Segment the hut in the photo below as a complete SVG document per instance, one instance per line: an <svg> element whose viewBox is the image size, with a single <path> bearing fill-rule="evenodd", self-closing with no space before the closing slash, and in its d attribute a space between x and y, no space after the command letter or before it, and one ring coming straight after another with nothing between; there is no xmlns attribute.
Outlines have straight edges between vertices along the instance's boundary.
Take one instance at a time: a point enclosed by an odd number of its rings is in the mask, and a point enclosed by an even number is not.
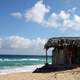
<svg viewBox="0 0 80 80"><path fill-rule="evenodd" d="M46 43L44 46L44 47L46 50L46 64L48 64L47 54L49 54L47 52L49 48L53 48L52 53L52 65L56 65L59 64L57 65L61 64L65 65L64 64L68 65L79 64L80 64L80 37L53 37L55 38L50 38Z"/></svg>

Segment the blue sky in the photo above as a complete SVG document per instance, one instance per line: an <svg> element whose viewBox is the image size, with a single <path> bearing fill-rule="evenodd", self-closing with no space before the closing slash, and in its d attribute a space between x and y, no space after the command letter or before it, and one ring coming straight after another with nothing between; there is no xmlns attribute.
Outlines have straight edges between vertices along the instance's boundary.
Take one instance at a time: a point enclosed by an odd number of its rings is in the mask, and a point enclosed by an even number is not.
<svg viewBox="0 0 80 80"><path fill-rule="evenodd" d="M0 0L0 54L2 54L2 52L9 52L10 50L10 53L15 52L31 52L37 53L38 52L42 52L43 48L43 46L48 38L56 36L80 36L80 4L80 0ZM35 47L35 48L32 47L36 46ZM34 44L31 44L32 43ZM32 51L31 50L32 48Z"/></svg>

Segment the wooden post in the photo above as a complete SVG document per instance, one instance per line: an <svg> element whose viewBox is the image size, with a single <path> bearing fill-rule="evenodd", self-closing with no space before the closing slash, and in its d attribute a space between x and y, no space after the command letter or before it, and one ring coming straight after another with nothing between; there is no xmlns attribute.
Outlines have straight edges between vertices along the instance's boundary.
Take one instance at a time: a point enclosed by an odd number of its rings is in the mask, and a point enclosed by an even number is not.
<svg viewBox="0 0 80 80"><path fill-rule="evenodd" d="M52 53L52 66L54 64L53 55L54 54L55 56L55 52L53 48Z"/></svg>
<svg viewBox="0 0 80 80"><path fill-rule="evenodd" d="M48 64L47 53L47 48L46 51L46 66Z"/></svg>

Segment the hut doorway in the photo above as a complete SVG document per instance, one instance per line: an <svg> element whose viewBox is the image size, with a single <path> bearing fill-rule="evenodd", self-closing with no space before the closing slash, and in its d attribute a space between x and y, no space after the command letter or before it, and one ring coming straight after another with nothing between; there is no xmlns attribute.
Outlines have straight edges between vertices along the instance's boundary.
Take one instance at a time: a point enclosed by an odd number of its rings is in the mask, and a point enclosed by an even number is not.
<svg viewBox="0 0 80 80"><path fill-rule="evenodd" d="M60 49L56 47L52 50L52 64L64 64L64 50L62 49Z"/></svg>
<svg viewBox="0 0 80 80"><path fill-rule="evenodd" d="M77 47L75 46L73 47L68 47L65 55L66 55L65 60L66 58L66 64L72 65L70 64L76 64L77 56Z"/></svg>
<svg viewBox="0 0 80 80"><path fill-rule="evenodd" d="M68 47L61 49L55 47L52 51L52 64L68 64L69 65L76 64L77 60L77 47L76 46L74 47Z"/></svg>
<svg viewBox="0 0 80 80"><path fill-rule="evenodd" d="M76 64L77 62L77 47L75 45L72 49L72 57L71 62L72 64Z"/></svg>

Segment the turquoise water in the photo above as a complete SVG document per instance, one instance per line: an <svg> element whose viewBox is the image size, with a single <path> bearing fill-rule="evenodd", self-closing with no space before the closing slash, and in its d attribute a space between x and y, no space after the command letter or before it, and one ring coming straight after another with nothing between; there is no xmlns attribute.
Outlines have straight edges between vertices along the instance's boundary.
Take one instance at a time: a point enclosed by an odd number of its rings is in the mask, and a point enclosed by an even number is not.
<svg viewBox="0 0 80 80"><path fill-rule="evenodd" d="M40 56L34 55L36 56L32 55L0 55L0 69L7 69L11 68L12 69L13 68L26 66L30 66L35 65L44 64L46 61L46 57L44 56ZM48 62L51 63L51 58L52 57L48 56Z"/></svg>

